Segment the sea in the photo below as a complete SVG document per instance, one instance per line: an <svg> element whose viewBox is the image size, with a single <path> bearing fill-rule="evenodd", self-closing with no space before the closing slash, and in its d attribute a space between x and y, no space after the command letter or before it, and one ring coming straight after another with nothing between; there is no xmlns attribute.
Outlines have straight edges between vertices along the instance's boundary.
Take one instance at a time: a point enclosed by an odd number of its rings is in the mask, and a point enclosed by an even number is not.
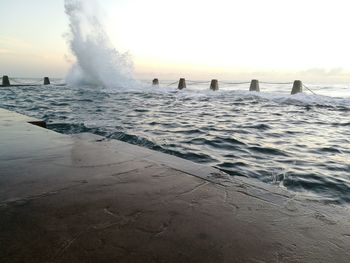
<svg viewBox="0 0 350 263"><path fill-rule="evenodd" d="M210 91L208 81L188 81L186 89L178 90L176 80L161 81L159 86L151 86L151 80L139 80L140 87L126 90L108 89L95 85L65 85L62 79L53 79L51 85L28 85L24 83L38 83L42 79L16 79L24 86L0 87L0 107L45 120L49 129L65 134L90 133L102 136L109 140L119 140L176 156L198 163L212 166L234 177L248 177L283 188L309 199L329 204L342 205L350 205L350 84L337 84L305 83L304 93L290 95L292 83L260 83L261 92L249 92L249 83L241 83L233 81L219 82L219 91Z"/></svg>

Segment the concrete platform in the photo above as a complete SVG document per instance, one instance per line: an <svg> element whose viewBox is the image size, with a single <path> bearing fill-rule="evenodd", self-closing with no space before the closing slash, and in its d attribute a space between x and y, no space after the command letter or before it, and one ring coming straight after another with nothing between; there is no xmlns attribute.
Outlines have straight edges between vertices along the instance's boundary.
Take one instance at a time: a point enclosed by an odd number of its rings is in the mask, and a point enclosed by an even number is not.
<svg viewBox="0 0 350 263"><path fill-rule="evenodd" d="M89 134L67 136L27 123L38 120L0 109L0 262L177 262L350 262L350 213L348 208L328 205L306 200L279 188L243 178L232 178L212 168L114 140L109 140Z"/></svg>

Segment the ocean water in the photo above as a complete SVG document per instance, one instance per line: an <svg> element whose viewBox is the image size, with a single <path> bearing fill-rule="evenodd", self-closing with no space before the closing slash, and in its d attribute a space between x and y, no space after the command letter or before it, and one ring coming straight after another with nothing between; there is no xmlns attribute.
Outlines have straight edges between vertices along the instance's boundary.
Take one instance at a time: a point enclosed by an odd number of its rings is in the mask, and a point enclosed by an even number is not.
<svg viewBox="0 0 350 263"><path fill-rule="evenodd" d="M107 138L120 140L177 156L196 162L213 166L233 176L241 176L253 178L282 187L311 199L327 203L350 204L350 86L343 84L336 85L314 84L308 85L317 95L307 92L290 96L291 84L260 84L261 93L248 92L249 84L234 85L220 84L220 90L216 92L208 91L208 84L190 84L186 90L178 91L176 85L168 86L172 81L164 82L159 88L139 83L141 88L119 91L92 86L64 85L5 87L0 88L0 107L46 120L50 129L67 134L86 132L97 134ZM53 82L60 83L61 79Z"/></svg>

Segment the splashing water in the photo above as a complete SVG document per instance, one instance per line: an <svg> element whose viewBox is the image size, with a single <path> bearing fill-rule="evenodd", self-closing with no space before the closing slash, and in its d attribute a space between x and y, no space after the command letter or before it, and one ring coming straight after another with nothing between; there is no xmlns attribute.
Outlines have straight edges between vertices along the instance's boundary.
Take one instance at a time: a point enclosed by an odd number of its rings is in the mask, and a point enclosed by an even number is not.
<svg viewBox="0 0 350 263"><path fill-rule="evenodd" d="M114 48L100 21L98 14L98 7L97 2L93 1L71 0L65 0L65 11L68 16L70 24L70 32L67 36L72 53L76 58L76 62L72 67L66 78L67 84L78 85L84 84L87 85L94 85L110 89L121 90L136 86L137 84L133 77L133 63L128 53L121 53Z"/></svg>

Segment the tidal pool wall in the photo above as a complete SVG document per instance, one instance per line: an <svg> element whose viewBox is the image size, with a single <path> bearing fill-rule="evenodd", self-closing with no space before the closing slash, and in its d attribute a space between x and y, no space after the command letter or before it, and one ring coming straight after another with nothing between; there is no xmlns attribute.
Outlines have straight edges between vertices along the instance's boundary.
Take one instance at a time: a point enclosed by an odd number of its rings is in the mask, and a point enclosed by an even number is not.
<svg viewBox="0 0 350 263"><path fill-rule="evenodd" d="M43 123L39 120L1 109L0 111L0 262L197 262L350 262L350 213L348 207L332 206L312 201L277 187L248 179L231 177L213 168L115 140L110 140L91 134L82 134L75 136L63 135L32 124Z"/></svg>

